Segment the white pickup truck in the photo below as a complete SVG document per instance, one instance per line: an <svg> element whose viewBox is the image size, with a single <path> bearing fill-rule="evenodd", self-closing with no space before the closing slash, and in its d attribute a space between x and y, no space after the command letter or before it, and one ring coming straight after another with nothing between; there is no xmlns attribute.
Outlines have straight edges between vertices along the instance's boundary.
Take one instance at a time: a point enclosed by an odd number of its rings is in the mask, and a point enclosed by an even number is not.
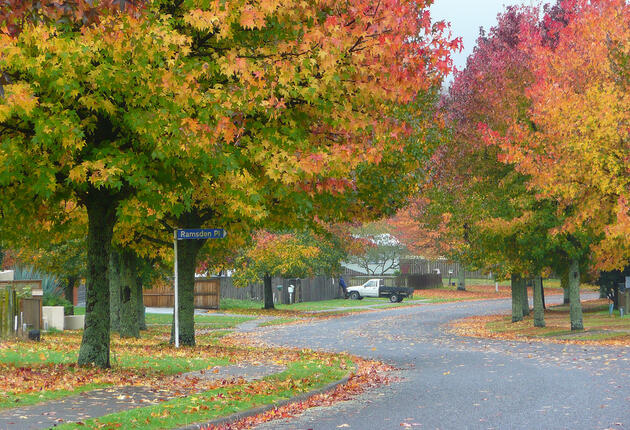
<svg viewBox="0 0 630 430"><path fill-rule="evenodd" d="M409 289L404 287L388 287L384 286L384 279L371 279L359 286L353 286L347 287L347 294L350 299L359 300L365 297L389 297L391 302L402 302L403 298L409 296Z"/></svg>

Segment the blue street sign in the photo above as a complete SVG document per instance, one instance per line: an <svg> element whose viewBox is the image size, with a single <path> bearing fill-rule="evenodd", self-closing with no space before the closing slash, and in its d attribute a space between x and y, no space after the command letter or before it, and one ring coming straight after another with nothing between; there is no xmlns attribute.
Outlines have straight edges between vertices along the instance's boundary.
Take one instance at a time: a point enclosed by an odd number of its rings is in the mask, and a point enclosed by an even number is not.
<svg viewBox="0 0 630 430"><path fill-rule="evenodd" d="M224 229L177 229L177 240L193 240L216 239L220 239L226 237L227 233Z"/></svg>

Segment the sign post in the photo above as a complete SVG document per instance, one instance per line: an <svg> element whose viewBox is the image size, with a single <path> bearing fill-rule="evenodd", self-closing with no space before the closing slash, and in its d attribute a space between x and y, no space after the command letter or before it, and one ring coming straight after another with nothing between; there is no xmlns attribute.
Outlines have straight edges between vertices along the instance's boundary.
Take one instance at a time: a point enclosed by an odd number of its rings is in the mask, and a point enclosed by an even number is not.
<svg viewBox="0 0 630 430"><path fill-rule="evenodd" d="M179 330L178 287L178 259L177 244L178 240L194 240L221 239L227 236L227 232L223 229L174 229L174 327L175 347L179 349Z"/></svg>

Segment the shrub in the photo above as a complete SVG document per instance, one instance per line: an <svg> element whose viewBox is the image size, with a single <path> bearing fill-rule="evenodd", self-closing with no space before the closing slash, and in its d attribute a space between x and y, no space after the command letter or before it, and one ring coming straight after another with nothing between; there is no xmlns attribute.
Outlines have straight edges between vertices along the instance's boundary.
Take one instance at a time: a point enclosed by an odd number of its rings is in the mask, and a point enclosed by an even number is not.
<svg viewBox="0 0 630 430"><path fill-rule="evenodd" d="M43 306L64 306L64 315L74 315L74 308L73 304L64 298L58 295L54 295L45 293L43 297Z"/></svg>

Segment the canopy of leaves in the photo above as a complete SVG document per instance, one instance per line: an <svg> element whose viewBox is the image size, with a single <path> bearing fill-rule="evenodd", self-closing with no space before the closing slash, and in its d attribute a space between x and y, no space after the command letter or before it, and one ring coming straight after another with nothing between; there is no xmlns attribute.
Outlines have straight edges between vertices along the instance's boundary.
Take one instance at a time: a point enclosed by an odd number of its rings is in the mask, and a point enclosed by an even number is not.
<svg viewBox="0 0 630 430"><path fill-rule="evenodd" d="M420 197L394 219L394 224L406 244L422 254L447 256L477 268L487 268L502 276L512 272L533 274L548 266L559 266L572 254L580 253L589 236L582 231L573 231L571 237L551 234L566 215L553 199L542 199L529 185L531 172L524 172L507 160L499 147L488 144L488 129L502 134L516 124L532 128L528 115L531 103L526 90L537 80L532 64L534 54L530 39L535 34L550 45L553 31L560 29L569 11L565 8L546 8L553 17L540 22L538 9L530 7L509 7L498 18L498 24L486 34L482 32L464 70L457 73L454 81L443 101L445 127L441 132L441 144L436 150L429 164L430 178Z"/></svg>
<svg viewBox="0 0 630 430"><path fill-rule="evenodd" d="M262 230L256 235L253 245L244 251L243 255L236 260L234 280L236 286L245 286L262 281L264 276L291 278L304 278L314 274L320 252L319 248L311 244L307 244L295 235L291 234L273 234Z"/></svg>
<svg viewBox="0 0 630 430"><path fill-rule="evenodd" d="M551 26L547 32L527 34L526 43L532 47L532 70L536 78L526 93L531 101L528 117L533 128L517 123L509 130L507 139L501 141L505 160L516 165L518 170L531 176L528 185L537 192L539 198L553 199L568 216L558 231L571 233L585 229L593 231L595 235L603 234L606 238L594 247L598 268L612 269L624 267L630 255L630 220L628 203L630 182L627 168L630 113L627 60L630 47L630 10L627 2L620 0L604 0L595 2L579 1L561 3L572 13L565 15L566 26ZM549 13L542 21L546 24L551 18Z"/></svg>

